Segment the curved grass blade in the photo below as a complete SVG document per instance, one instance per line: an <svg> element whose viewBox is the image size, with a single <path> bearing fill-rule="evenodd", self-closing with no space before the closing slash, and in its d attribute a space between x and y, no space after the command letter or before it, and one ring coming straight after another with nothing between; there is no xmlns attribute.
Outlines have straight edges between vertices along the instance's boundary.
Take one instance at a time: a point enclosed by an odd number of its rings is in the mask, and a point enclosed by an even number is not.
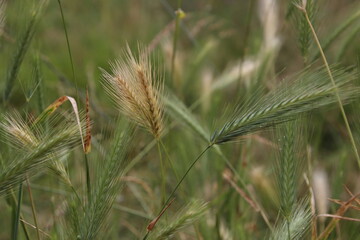
<svg viewBox="0 0 360 240"><path fill-rule="evenodd" d="M195 117L185 105L174 95L170 95L166 97L165 96L164 102L165 106L166 106L168 111L174 118L175 119L186 124L187 125L195 132L205 141L208 142L208 139L209 133L200 125L198 121Z"/></svg>
<svg viewBox="0 0 360 240"><path fill-rule="evenodd" d="M32 126L36 126L45 120L55 112L61 105L67 101L69 101L71 104L75 115L78 128L81 137L82 145L85 152L85 142L82 130L79 112L77 104L75 99L71 97L67 96L62 96L55 101L44 110L35 120Z"/></svg>

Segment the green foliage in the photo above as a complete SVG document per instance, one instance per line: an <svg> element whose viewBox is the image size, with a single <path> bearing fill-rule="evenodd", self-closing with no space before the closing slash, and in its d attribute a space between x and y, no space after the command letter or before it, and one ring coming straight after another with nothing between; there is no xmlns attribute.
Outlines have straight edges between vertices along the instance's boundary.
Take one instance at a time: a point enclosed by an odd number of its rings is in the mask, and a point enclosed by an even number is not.
<svg viewBox="0 0 360 240"><path fill-rule="evenodd" d="M134 127L129 126L124 130L122 126L118 128L114 135L112 146L110 152L105 159L105 163L98 166L101 170L94 185L91 194L91 201L86 203L84 208L81 207L82 202L76 202L77 206L70 202L69 206L69 215L72 223L69 227L73 229L72 234L68 237L72 238L85 239L97 239L100 231L103 226L108 215L111 209L116 196L123 183L121 178L130 160L131 160L128 155L128 148L131 144L134 132Z"/></svg>
<svg viewBox="0 0 360 240"><path fill-rule="evenodd" d="M308 239L327 238L356 239L359 223L350 219L358 218L358 169L349 141L352 129L359 145L359 70L353 66L359 61L359 3L352 1L336 1L328 2L312 0L286 1L267 0L251 1L161 1L65 1L8 1L0 0L0 87L4 101L0 101L0 239L168 239ZM319 166L326 174L331 196L320 196L312 190L320 186L311 176ZM325 219L314 216L321 207L328 213L349 219ZM328 72L318 59L320 47L324 49L326 62L334 64ZM342 121L337 102L344 105L351 129ZM145 127L155 138L140 128L135 132L134 123ZM83 144L91 142L91 151L84 152ZM328 198L338 199L327 208ZM313 45L316 33L321 44ZM154 50L160 58L149 58ZM313 33L306 16L316 29ZM120 54L126 47L129 54ZM313 203L314 196L322 201ZM329 80L332 72L335 84ZM117 108L109 100L109 93ZM137 49L139 41L143 49Z"/></svg>
<svg viewBox="0 0 360 240"><path fill-rule="evenodd" d="M43 170L46 165L52 158L51 156L55 155L59 157L65 154L79 144L79 130L76 123L66 122L59 122L59 119L54 119L54 125L61 124L47 132L45 132L41 129L32 130L30 126L21 118L19 114L15 114L11 116L4 116L4 120L1 124L1 131L2 139L8 143L13 150L9 156L0 172L0 194L4 194L13 187L25 180L26 176L31 176ZM24 148L24 142L30 142L31 144ZM39 134L38 139L34 136Z"/></svg>
<svg viewBox="0 0 360 240"><path fill-rule="evenodd" d="M169 96L164 101L170 115L179 122L183 123L191 128L196 133L205 141L207 142L208 140L208 131L207 131L201 126L199 122L187 107L178 99L177 99L175 95L172 95L168 94Z"/></svg>

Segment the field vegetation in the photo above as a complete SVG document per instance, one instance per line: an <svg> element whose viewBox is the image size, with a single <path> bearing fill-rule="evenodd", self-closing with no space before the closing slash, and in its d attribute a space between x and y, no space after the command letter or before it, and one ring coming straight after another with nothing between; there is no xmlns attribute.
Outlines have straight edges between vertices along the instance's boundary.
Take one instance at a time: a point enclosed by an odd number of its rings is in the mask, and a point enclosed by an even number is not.
<svg viewBox="0 0 360 240"><path fill-rule="evenodd" d="M360 239L360 25L360 2L353 0L294 0L220 1L160 0L156 1L136 0L71 1L67 0L0 0L0 187L0 239L184 239L213 240L258 239L289 240Z"/></svg>

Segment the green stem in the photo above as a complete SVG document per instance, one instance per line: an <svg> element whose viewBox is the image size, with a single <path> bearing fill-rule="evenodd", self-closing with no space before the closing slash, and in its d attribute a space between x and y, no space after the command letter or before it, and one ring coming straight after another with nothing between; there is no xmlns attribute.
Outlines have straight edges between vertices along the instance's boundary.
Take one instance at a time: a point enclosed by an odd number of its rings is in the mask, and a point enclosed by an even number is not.
<svg viewBox="0 0 360 240"><path fill-rule="evenodd" d="M92 202L91 201L91 186L90 171L89 164L87 156L87 154L85 154L85 160L86 176L87 192L88 203Z"/></svg>
<svg viewBox="0 0 360 240"><path fill-rule="evenodd" d="M290 227L290 223L288 219L286 220L287 226L288 236L288 240L291 240Z"/></svg>
<svg viewBox="0 0 360 240"><path fill-rule="evenodd" d="M162 195L161 199L161 203L164 203L166 195L166 167L164 161L163 161L161 152L160 145L159 141L157 141L157 147L160 160L161 176L161 195Z"/></svg>
<svg viewBox="0 0 360 240"><path fill-rule="evenodd" d="M69 185L69 186L75 195L77 200L78 200L84 212L86 212L85 209L84 204L83 204L81 199L76 190L72 184Z"/></svg>
<svg viewBox="0 0 360 240"><path fill-rule="evenodd" d="M213 145L211 144L212 145L208 145L200 154L192 163L182 177L173 190L167 199L163 206L163 208L167 206L167 205L173 197L179 187L186 177L190 171L201 157L202 157L205 152L210 149Z"/></svg>
<svg viewBox="0 0 360 240"><path fill-rule="evenodd" d="M160 211L159 210L159 216L168 205L175 194L177 190L186 177L190 171L198 161L204 154L208 150L214 145L212 144L211 144L207 146L198 156L191 164L180 180L175 187L168 197ZM143 240L146 240L148 237L151 231L148 231L144 237L143 236Z"/></svg>
<svg viewBox="0 0 360 240"><path fill-rule="evenodd" d="M58 0L58 2L61 14L63 26L65 34L67 44L67 48L70 60L72 72L73 79L75 84L76 91L76 95L78 98L78 91L77 84L75 76L75 72L74 67L72 55L69 40L67 30L64 16L62 7L61 2L62 1Z"/></svg>
<svg viewBox="0 0 360 240"><path fill-rule="evenodd" d="M27 177L26 179L27 187L29 194L29 198L31 203L31 207L34 220L34 224L36 228L37 238L39 240L40 240L40 233L38 225L36 213L35 206L33 198L31 189L29 180L28 179Z"/></svg>
<svg viewBox="0 0 360 240"><path fill-rule="evenodd" d="M339 92L334 79L328 63L325 55L323 51L315 30L309 18L305 7L301 7L303 8L299 9L303 12L311 30L316 43L319 50L322 58L327 70L329 76L335 90L335 94L340 108L343 119L344 119L345 125L349 135L353 150L357 160L359 168L360 168L360 158L358 152L352 133L345 111L343 107L343 104L339 95Z"/></svg>
<svg viewBox="0 0 360 240"><path fill-rule="evenodd" d="M164 145L162 140L161 139L159 140L164 152L169 163L173 171L177 181L179 181L179 177L174 166L172 161L166 148L165 149L165 145Z"/></svg>
<svg viewBox="0 0 360 240"><path fill-rule="evenodd" d="M17 208L15 213L15 217L13 222L12 235L12 240L16 240L18 236L18 229L20 214L22 198L22 183L20 183L19 186L18 199L17 204Z"/></svg>
<svg viewBox="0 0 360 240"><path fill-rule="evenodd" d="M143 238L143 240L146 240L148 237L150 233L150 232L149 230Z"/></svg>

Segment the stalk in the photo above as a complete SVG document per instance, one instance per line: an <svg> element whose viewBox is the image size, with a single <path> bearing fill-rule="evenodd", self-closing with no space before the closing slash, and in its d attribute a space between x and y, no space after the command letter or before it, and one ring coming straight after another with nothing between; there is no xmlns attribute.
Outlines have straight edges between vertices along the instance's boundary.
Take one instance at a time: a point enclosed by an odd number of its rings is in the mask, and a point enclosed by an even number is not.
<svg viewBox="0 0 360 240"><path fill-rule="evenodd" d="M12 240L17 240L18 236L18 228L20 216L21 207L22 197L22 192L23 188L22 187L22 183L20 183L19 186L18 198L16 211L15 213L15 217L13 221L12 230Z"/></svg>
<svg viewBox="0 0 360 240"><path fill-rule="evenodd" d="M58 2L60 10L63 26L66 39L67 44L67 48L70 60L72 72L73 79L75 84L76 93L77 99L78 97L78 93L77 82L76 82L74 66L73 61L72 54L69 41L66 25L62 7L61 2L61 0L58 0ZM78 99L77 100L78 102Z"/></svg>
<svg viewBox="0 0 360 240"><path fill-rule="evenodd" d="M211 144L207 146L198 156L191 164L180 180L179 180L177 184L173 190L170 194L165 202L162 207L161 210L157 216L161 216L169 205L171 200L172 200L177 190L186 177L190 171L198 161L213 145L214 144ZM151 231L148 231L144 237L143 236L143 240L146 240L148 237Z"/></svg>
<svg viewBox="0 0 360 240"><path fill-rule="evenodd" d="M87 194L88 201L90 204L91 200L91 186L90 173L89 162L87 156L87 155L88 154L84 153L85 161L86 176L86 180Z"/></svg>
<svg viewBox="0 0 360 240"><path fill-rule="evenodd" d="M166 167L162 157L160 146L160 144L158 140L157 142L157 147L160 160L161 176L161 186L162 198L161 202L164 203L166 194Z"/></svg>
<svg viewBox="0 0 360 240"><path fill-rule="evenodd" d="M173 197L179 187L190 171L198 161L204 154L208 150L213 146L212 144L210 145L208 145L199 155L192 163L182 177L173 190L167 199L163 206L163 209L168 204Z"/></svg>
<svg viewBox="0 0 360 240"><path fill-rule="evenodd" d="M37 237L38 240L40 240L40 233L38 225L36 212L35 207L34 200L33 202L33 197L31 189L29 179L28 181L28 177L26 180L28 192L29 192L29 197L30 199L32 212L34 220L34 224L36 229Z"/></svg>
<svg viewBox="0 0 360 240"><path fill-rule="evenodd" d="M356 145L353 136L343 105L343 104L340 97L338 88L336 84L331 71L326 57L323 51L322 47L318 38L315 30L311 22L307 13L306 7L307 6L303 5L301 6L297 6L303 13L310 28L317 46L320 52L322 59L324 63L329 76L332 84L334 88L336 97L341 111L342 116L344 120L347 131L348 132L351 143L354 153L356 157L359 168L360 168L360 159Z"/></svg>
<svg viewBox="0 0 360 240"><path fill-rule="evenodd" d="M162 147L168 161L173 171L177 181L179 181L179 177L176 171L172 161L168 152L162 140L160 138L159 141Z"/></svg>

